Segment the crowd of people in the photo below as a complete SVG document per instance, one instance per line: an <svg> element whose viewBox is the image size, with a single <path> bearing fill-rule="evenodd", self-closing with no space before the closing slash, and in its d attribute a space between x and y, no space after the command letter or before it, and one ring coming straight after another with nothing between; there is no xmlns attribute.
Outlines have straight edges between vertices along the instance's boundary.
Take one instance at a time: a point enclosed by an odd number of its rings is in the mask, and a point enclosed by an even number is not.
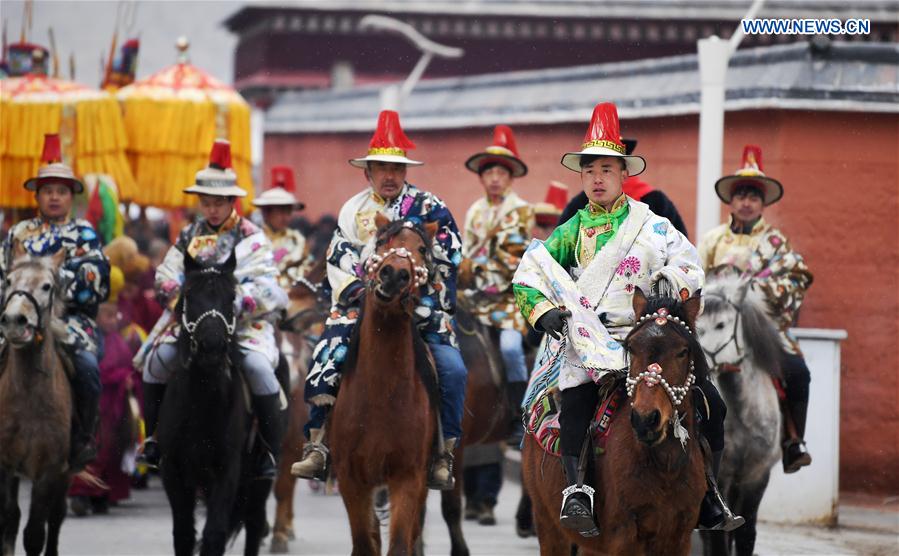
<svg viewBox="0 0 899 556"><path fill-rule="evenodd" d="M608 374L627 371L627 359L621 343L636 324L632 300L636 289L685 301L701 289L706 273L724 266L735 268L763 293L783 337L785 409L790 427L784 441L784 469L792 473L812 461L803 441L810 374L789 329L813 277L784 235L762 218L763 209L782 198L784 186L762 172L760 148L747 146L740 170L716 182L716 193L731 210L731 219L694 245L674 204L663 192L638 179L647 161L635 152L636 140L621 139L616 106L604 102L596 107L581 148L563 155L561 165L577 175L583 190L567 203L567 187L554 181L544 202L532 204L515 194L515 181L529 172L509 126L496 126L491 146L464 161L484 189L465 215L462 229L439 196L408 181L407 171L423 163L409 157L416 145L404 134L397 112L382 111L366 155L348 161L360 171L366 186L343 205L336 219L325 216L313 225L303 218L290 167L274 166L269 186L253 203L259 210L250 218L240 215L235 202L246 194L230 166L229 144L216 141L208 164L184 192L198 196L197 215L179 230L141 215L126 225L125 233L104 245L91 223L72 214L73 199L85 186L59 156L58 138L48 135L44 166L25 185L37 198L37 216L9 225L0 255L0 278L12 268L20 251L39 257L66 252L60 268L68 334L64 340L74 368L71 382L75 400L71 469L88 471L93 481L75 480L70 491L72 510L79 515L106 512L164 458L154 437L167 382L177 367L175 342L183 324L178 308L186 264L212 267L233 258L238 291L233 326L261 440L269 453L253 466L257 477L273 478L283 433L279 417L284 408L276 372L280 360L274 332L288 305L286 292L316 260L327 262L324 294L330 306L305 379L305 396L310 408L303 458L292 466L292 474L314 480L325 479L329 456L328 417L339 393L343 368L366 288L366 273L380 219L435 226L426 272L407 277L419 287L414 321L432 356L439 376L439 412L443 443L428 471L428 486L442 491L455 487L454 456L461 437L467 371L457 343L454 317L459 307L496 333L507 402L518 411L508 441L467 451L464 473L467 518L490 526L502 480L503 451L519 447L525 432L520 424L531 372L548 361L527 362L526 345L540 344L542 354L555 352L575 329L582 340L571 345L581 364L558 362L557 377L561 398L561 462L569 484L563 495L561 523L585 536L597 534L591 495L578 480L577 460L598 402L596 383ZM723 450L726 408L712 381L697 383L708 406L701 430L713 452L699 526L730 531L741 524L717 491L715 477Z"/></svg>

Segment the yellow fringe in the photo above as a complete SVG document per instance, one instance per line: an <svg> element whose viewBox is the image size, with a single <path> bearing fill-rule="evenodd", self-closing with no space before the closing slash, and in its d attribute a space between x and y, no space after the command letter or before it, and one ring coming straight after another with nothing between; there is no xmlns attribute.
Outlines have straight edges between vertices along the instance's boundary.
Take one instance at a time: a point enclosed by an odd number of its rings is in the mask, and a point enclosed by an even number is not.
<svg viewBox="0 0 899 556"><path fill-rule="evenodd" d="M63 103L18 103L4 97L0 106L0 206L12 208L27 208L35 206L34 194L24 189L23 185L26 180L36 175L41 161L45 133L59 133L63 111ZM130 199L138 189L126 156L127 137L117 101L111 96L107 98L78 101L74 103L76 123L73 152L64 152L65 157L74 161L73 169L78 176L90 173L105 173L111 175L118 186L122 199Z"/></svg>
<svg viewBox="0 0 899 556"><path fill-rule="evenodd" d="M174 101L131 97L123 101L124 121L128 136L128 157L136 179L140 186L132 198L136 203L166 208L188 207L196 205L196 195L185 195L182 191L193 184L196 173L207 165L210 149L216 137L216 105L211 102ZM252 210L253 185L251 171L250 142L250 107L244 103L228 104L229 116L229 136L224 138L231 142L232 164L237 175L239 185L249 193L241 202L245 214Z"/></svg>

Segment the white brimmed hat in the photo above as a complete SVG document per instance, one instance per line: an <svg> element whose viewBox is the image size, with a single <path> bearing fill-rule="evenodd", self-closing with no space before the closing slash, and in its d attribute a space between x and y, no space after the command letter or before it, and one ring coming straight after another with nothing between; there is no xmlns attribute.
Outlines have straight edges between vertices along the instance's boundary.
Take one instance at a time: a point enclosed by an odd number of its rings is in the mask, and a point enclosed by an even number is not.
<svg viewBox="0 0 899 556"><path fill-rule="evenodd" d="M214 143L210 155L210 160L208 166L196 174L194 185L184 189L184 193L231 197L243 197L247 195L246 191L237 185L237 177L231 166L230 142L218 138Z"/></svg>
<svg viewBox="0 0 899 556"><path fill-rule="evenodd" d="M629 176L635 176L645 171L646 165L645 160L639 156L626 154L626 146L621 142L619 120L616 106L612 103L600 103L595 106L591 120L580 151L566 153L561 160L561 164L571 170L577 172L581 172L581 157L586 155L593 156L607 156L621 158L625 160Z"/></svg>
<svg viewBox="0 0 899 556"><path fill-rule="evenodd" d="M271 170L271 183L268 189L255 199L253 201L253 205L259 207L284 206L293 206L295 210L301 210L305 207L305 203L298 201L295 196L295 181L293 172L291 168L286 166L274 166Z"/></svg>
<svg viewBox="0 0 899 556"><path fill-rule="evenodd" d="M492 163L499 164L508 169L512 177L521 177L527 174L527 167L520 157L512 130L508 125L497 125L494 130L494 136L493 143L482 152L472 155L465 163L466 168L476 173L480 173L482 167Z"/></svg>
<svg viewBox="0 0 899 556"><path fill-rule="evenodd" d="M41 158L43 165L39 168L37 176L29 179L24 183L24 188L29 191L36 191L40 185L47 183L62 183L71 188L73 193L81 193L84 189L83 182L76 177L71 167L62 162L60 141L59 134L45 134L44 145Z"/></svg>
<svg viewBox="0 0 899 556"><path fill-rule="evenodd" d="M391 110L383 110L380 114L375 132L370 142L368 153L365 157L348 160L350 164L359 168L366 168L369 162L376 161L403 164L411 166L423 165L423 162L412 160L406 157L406 151L415 148L415 144L406 136L401 127L398 113Z"/></svg>

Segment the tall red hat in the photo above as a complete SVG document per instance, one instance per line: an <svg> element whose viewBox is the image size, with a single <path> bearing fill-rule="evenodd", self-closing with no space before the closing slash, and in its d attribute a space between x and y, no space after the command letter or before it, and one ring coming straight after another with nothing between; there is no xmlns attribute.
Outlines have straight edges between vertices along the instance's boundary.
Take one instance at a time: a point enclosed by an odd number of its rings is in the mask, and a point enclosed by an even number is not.
<svg viewBox="0 0 899 556"><path fill-rule="evenodd" d="M760 147L755 145L745 145L742 157L742 167L732 175L720 178L715 184L716 193L723 202L727 204L731 202L734 192L739 188L747 185L757 188L762 194L764 206L774 204L782 198L784 190L780 182L765 175L762 170L762 152Z"/></svg>
<svg viewBox="0 0 899 556"><path fill-rule="evenodd" d="M367 156L349 160L350 165L361 168L366 168L368 163L372 161L389 162L410 165L420 165L424 163L406 158L406 151L415 148L415 144L406 136L401 126L398 112L390 110L383 110L380 114L375 132L371 140Z"/></svg>
<svg viewBox="0 0 899 556"><path fill-rule="evenodd" d="M41 160L43 165L39 168L37 176L29 179L23 185L26 190L35 191L42 185L46 183L62 183L70 187L75 194L84 191L84 185L75 175L71 167L62 162L60 139L59 134L45 134L44 143Z"/></svg>
<svg viewBox="0 0 899 556"><path fill-rule="evenodd" d="M271 183L266 191L253 201L253 205L258 207L275 206L293 206L295 210L301 210L305 207L305 203L297 201L294 194L296 189L294 174L292 168L285 166L275 166L271 168Z"/></svg>
<svg viewBox="0 0 899 556"><path fill-rule="evenodd" d="M465 166L470 170L476 173L480 173L481 169L488 164L497 163L509 169L513 177L521 177L527 174L527 167L520 157L512 129L506 125L497 125L494 130L494 137L492 145L486 147L485 151L473 155L465 162Z"/></svg>
<svg viewBox="0 0 899 556"><path fill-rule="evenodd" d="M551 181L548 187L545 200L534 205L535 218L538 225L543 226L551 226L556 224L568 201L569 188L566 184L556 181Z"/></svg>
<svg viewBox="0 0 899 556"><path fill-rule="evenodd" d="M237 185L237 177L232 168L231 159L230 143L222 139L216 139L212 147L208 167L196 173L195 184L185 189L185 193L232 197L243 197L247 195L246 191Z"/></svg>
<svg viewBox="0 0 899 556"><path fill-rule="evenodd" d="M562 165L569 169L577 172L581 171L581 157L585 155L618 157L625 160L629 176L634 176L644 172L646 165L645 160L639 156L627 154L625 145L621 142L620 127L617 108L613 103L601 103L596 105L580 151L566 153L561 160Z"/></svg>

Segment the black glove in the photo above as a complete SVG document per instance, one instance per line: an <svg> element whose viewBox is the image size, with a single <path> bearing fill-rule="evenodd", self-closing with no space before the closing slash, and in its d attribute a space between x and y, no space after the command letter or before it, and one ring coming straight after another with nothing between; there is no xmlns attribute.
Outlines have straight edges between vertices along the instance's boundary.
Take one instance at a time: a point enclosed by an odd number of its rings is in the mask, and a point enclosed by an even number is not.
<svg viewBox="0 0 899 556"><path fill-rule="evenodd" d="M560 339L564 327L565 319L571 316L570 311L553 308L540 317L536 324L536 328L543 331L555 339Z"/></svg>
<svg viewBox="0 0 899 556"><path fill-rule="evenodd" d="M356 281L346 287L341 293L338 299L338 303L343 306L346 307L350 306L360 299L364 293L365 287L361 281Z"/></svg>

